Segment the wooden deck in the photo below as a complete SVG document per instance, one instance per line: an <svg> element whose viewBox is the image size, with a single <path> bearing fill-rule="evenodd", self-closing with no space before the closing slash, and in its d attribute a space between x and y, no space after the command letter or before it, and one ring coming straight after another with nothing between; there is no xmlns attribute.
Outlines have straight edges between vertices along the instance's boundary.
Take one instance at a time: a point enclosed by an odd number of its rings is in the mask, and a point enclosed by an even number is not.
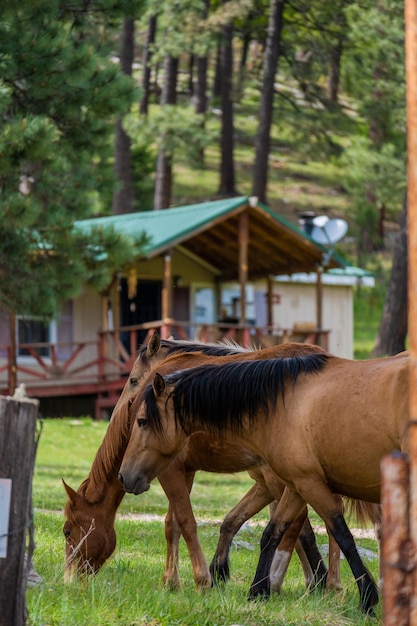
<svg viewBox="0 0 417 626"><path fill-rule="evenodd" d="M100 331L94 340L69 343L45 343L21 344L16 346L18 357L14 365L9 345L0 345L0 395L13 395L16 387L24 383L27 395L39 398L61 397L91 395L95 397L94 419L102 419L104 410L111 411L115 405L134 363L139 345L146 344L153 333L158 331L162 338L195 339L205 343L227 339L236 341L242 345L260 348L267 347L291 340L318 344L327 349L329 331L311 328L297 329L297 333L277 327L259 327L226 323L199 325L194 323L171 320L158 320L153 322L106 331Z"/></svg>

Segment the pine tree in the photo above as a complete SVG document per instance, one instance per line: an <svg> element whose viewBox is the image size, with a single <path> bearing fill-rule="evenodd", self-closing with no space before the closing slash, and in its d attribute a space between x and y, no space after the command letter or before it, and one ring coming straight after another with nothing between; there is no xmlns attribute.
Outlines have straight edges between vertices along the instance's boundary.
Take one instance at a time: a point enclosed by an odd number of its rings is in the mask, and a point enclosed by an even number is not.
<svg viewBox="0 0 417 626"><path fill-rule="evenodd" d="M135 246L112 233L93 233L87 237L74 228L75 221L110 209L113 182L112 160L114 121L127 110L135 95L131 79L121 73L112 59L115 29L119 28L124 8L123 2L118 4L119 14L114 11L112 2L105 0L94 2L73 1L69 6L55 0L22 1L17 3L7 0L3 3L0 27L0 115L0 304L11 311L51 318L63 300L74 296L88 280L100 290L111 281L114 269L127 261L135 251Z"/></svg>

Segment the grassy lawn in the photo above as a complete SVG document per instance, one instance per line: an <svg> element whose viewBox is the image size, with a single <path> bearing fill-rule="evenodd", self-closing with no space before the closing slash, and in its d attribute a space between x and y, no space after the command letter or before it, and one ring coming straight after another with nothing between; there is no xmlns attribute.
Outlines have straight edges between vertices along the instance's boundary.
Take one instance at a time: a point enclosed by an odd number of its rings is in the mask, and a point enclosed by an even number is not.
<svg viewBox="0 0 417 626"><path fill-rule="evenodd" d="M62 509L66 499L61 481L62 476L75 489L87 475L92 461L105 432L107 423L66 418L44 420L37 456L33 488L37 548L34 557L36 568L44 580L42 585L28 589L29 626L79 626L95 624L114 626L229 625L325 625L332 626L356 624L360 625L381 623L381 608L377 607L377 619L365 618L359 610L357 589L346 562L342 561L343 592L337 593L306 593L300 564L296 556L292 560L282 594L273 596L269 601L247 602L247 593L254 573L259 552L259 540L268 512L261 513L236 536L231 553L232 580L203 593L195 591L190 563L184 542L180 545L180 575L182 588L178 593L164 589L161 582L165 557L165 543L162 517L166 514L167 500L156 481L148 492L137 497L129 495L123 501L117 521L118 546L113 556L94 579L63 584L64 545ZM217 542L220 521L251 485L252 481L245 473L225 476L199 472L197 476L192 496L196 518L200 520L199 535L207 560L211 559ZM151 513L161 516L161 521L148 521L133 513ZM376 543L372 540L359 540L358 544L376 552ZM366 562L377 579L378 575L377 558ZM327 542L326 535L317 535L319 544ZM312 514L313 525L321 521Z"/></svg>

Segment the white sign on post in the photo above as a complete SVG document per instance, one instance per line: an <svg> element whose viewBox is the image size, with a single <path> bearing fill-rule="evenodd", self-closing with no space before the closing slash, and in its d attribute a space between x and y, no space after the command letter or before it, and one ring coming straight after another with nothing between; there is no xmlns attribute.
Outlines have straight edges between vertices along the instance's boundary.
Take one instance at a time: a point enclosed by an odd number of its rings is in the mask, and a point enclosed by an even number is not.
<svg viewBox="0 0 417 626"><path fill-rule="evenodd" d="M7 558L7 548L9 528L10 502L11 500L11 491L12 479L0 478L0 558Z"/></svg>

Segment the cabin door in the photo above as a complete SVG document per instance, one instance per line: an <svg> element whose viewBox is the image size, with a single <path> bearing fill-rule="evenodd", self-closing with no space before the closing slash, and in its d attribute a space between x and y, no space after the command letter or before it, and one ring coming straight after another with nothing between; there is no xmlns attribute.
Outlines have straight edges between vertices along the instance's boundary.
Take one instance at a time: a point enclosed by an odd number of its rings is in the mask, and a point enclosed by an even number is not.
<svg viewBox="0 0 417 626"><path fill-rule="evenodd" d="M141 279L137 281L136 294L129 299L127 280L122 278L120 286L121 287L120 296L120 318L121 326L127 326L140 324L146 322L160 320L162 315L161 308L161 303L162 281L158 280L145 280ZM129 333L122 333L122 340L127 350L129 350ZM144 342L147 332L145 330L138 332L138 344Z"/></svg>
<svg viewBox="0 0 417 626"><path fill-rule="evenodd" d="M172 315L175 321L182 322L190 322L190 291L189 287L176 286L173 290L173 294ZM188 338L190 334L189 327L185 326L183 329L184 333ZM181 338L176 336L176 333L174 329L174 339Z"/></svg>

